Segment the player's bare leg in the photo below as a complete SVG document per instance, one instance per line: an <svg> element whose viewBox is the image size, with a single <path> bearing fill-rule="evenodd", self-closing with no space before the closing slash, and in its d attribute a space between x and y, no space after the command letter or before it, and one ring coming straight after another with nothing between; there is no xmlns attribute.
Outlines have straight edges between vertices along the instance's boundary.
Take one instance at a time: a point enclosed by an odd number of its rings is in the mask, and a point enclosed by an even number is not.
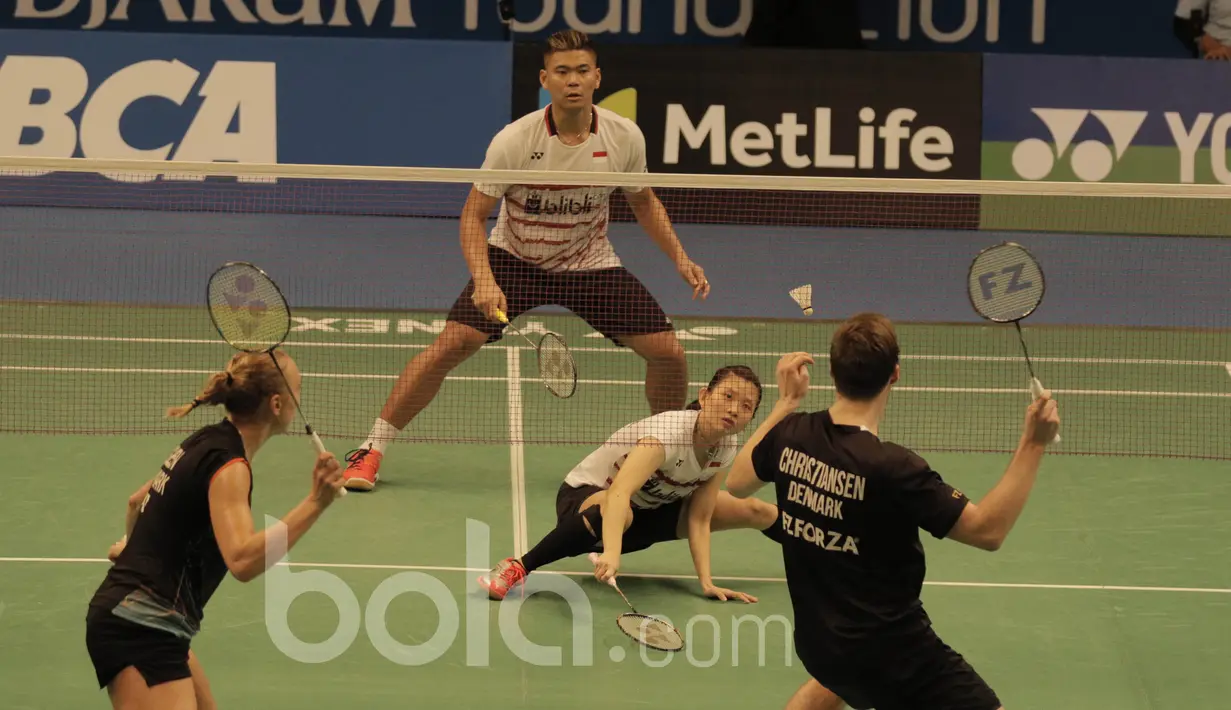
<svg viewBox="0 0 1231 710"><path fill-rule="evenodd" d="M136 667L129 666L122 671L108 684L108 693L114 710L199 710L193 680L189 678L160 684L150 688Z"/></svg>
<svg viewBox="0 0 1231 710"><path fill-rule="evenodd" d="M646 361L646 374L645 393L653 414L671 410L680 410L684 408L688 392L687 365L684 349L672 331L651 334L631 336L622 339L624 343Z"/></svg>
<svg viewBox="0 0 1231 710"><path fill-rule="evenodd" d="M403 429L434 399L447 375L460 364L480 349L488 337L474 328L450 320L431 345L411 360L403 370L389 395L371 435L361 448L348 455L349 464L344 474L346 488L353 490L368 491L375 487L384 447Z"/></svg>
<svg viewBox="0 0 1231 710"><path fill-rule="evenodd" d="M778 516L777 506L755 498L737 499L726 491L719 491L710 525L711 532L740 529L751 529L765 531L776 524ZM693 500L688 498L681 509L679 521L677 525L677 536L682 539L686 539L688 535L688 513Z"/></svg>
<svg viewBox="0 0 1231 710"><path fill-rule="evenodd" d="M508 593L522 584L530 572L560 559L577 555L589 550L602 538L601 526L592 525L586 512L596 508L602 509L606 506L607 490L602 490L591 495L579 506L579 515L567 516L558 522L557 526L520 559L506 558L488 573L478 578L478 582L492 600L503 600ZM631 510L625 521L624 530L628 530L633 521L634 514Z"/></svg>
<svg viewBox="0 0 1231 710"><path fill-rule="evenodd" d="M189 668L191 672L198 710L217 710L217 704L212 694L209 682L202 666L194 653L190 650L188 660Z"/></svg>
<svg viewBox="0 0 1231 710"><path fill-rule="evenodd" d="M775 524L778 518L778 509L776 505L756 498L738 499L726 491L719 491L711 521L711 532L734 529L746 529L765 530Z"/></svg>
<svg viewBox="0 0 1231 710"><path fill-rule="evenodd" d="M809 679L794 695L787 704L785 710L840 710L846 707L844 701L827 689L814 679Z"/></svg>
<svg viewBox="0 0 1231 710"><path fill-rule="evenodd" d="M448 373L480 349L488 337L474 328L457 322L449 321L441 333L431 345L407 364L393 388L381 412L381 418L399 430L404 429L435 397Z"/></svg>

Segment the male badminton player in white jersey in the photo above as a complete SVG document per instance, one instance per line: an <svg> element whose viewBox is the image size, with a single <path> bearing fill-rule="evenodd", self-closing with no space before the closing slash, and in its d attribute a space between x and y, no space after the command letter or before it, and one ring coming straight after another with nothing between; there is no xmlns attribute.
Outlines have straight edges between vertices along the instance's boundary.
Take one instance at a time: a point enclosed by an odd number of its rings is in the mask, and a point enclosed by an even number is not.
<svg viewBox="0 0 1231 710"><path fill-rule="evenodd" d="M552 304L566 307L616 344L632 349L647 362L646 393L652 414L684 408L687 387L686 360L669 319L643 284L624 267L607 239L610 187L570 187L530 184L475 184L461 215L461 241L472 279L452 307L445 328L432 345L406 365L368 439L347 457L346 486L353 490L373 490L385 447L434 398L447 374L486 343L501 339L504 326L497 318L498 310L511 320L533 308ZM490 143L483 169L584 171L644 173L646 169L645 138L634 122L593 104L593 95L601 80L596 51L584 33L569 29L552 35L547 41L540 81L552 96L551 104L504 127ZM623 191L640 226L673 261L695 297L706 298L710 289L703 270L687 256L660 201L648 187L625 187ZM503 202L489 241L485 237L485 221L498 201Z"/></svg>

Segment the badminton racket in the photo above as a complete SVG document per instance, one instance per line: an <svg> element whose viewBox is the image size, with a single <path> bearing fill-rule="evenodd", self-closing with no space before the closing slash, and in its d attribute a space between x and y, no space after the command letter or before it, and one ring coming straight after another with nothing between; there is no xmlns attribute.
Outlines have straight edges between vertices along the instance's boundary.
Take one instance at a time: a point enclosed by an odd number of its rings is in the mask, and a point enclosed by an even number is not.
<svg viewBox="0 0 1231 710"><path fill-rule="evenodd" d="M1020 322L1036 310L1042 301L1046 290L1044 274L1038 262L1026 248L1014 242L1006 242L983 249L972 261L968 274L968 294L974 310L985 319L998 323L1014 323L1030 377L1030 392L1036 399L1042 395L1044 388L1035 374ZM1054 441L1061 441L1058 433Z"/></svg>
<svg viewBox="0 0 1231 710"><path fill-rule="evenodd" d="M207 303L211 319L220 336L235 349L250 353L265 353L269 355L284 382L299 414L304 418L305 430L318 453L325 453L325 446L313 429L273 352L285 341L290 329L291 315L287 302L279 287L263 270L250 263L237 261L224 264L211 275L207 288ZM339 495L347 495L344 488L339 490Z"/></svg>
<svg viewBox="0 0 1231 710"><path fill-rule="evenodd" d="M617 591L631 611L618 615L616 622L618 627L622 632L642 645L662 651L677 652L683 649L684 641L679 631L665 620L638 612L620 588L613 577L607 583ZM590 553L589 558L592 563L597 563L598 557L597 553Z"/></svg>
<svg viewBox="0 0 1231 710"><path fill-rule="evenodd" d="M571 397L575 392L577 387L578 373L575 361L563 338L554 333L545 333L537 344L510 322L506 314L497 309L496 314L498 319L527 341L536 352L540 378L543 385L554 395L563 399Z"/></svg>

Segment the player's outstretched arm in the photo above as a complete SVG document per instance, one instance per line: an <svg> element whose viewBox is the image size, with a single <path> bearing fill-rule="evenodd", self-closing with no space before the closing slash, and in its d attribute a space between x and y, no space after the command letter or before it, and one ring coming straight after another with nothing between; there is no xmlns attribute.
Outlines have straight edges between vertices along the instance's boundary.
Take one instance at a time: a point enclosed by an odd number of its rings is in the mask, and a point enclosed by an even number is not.
<svg viewBox="0 0 1231 710"><path fill-rule="evenodd" d="M108 559L114 563L125 547L128 539L132 534L144 502L152 486L153 479L151 479L130 496L127 502L125 521L125 531L123 537L118 541L112 544L108 553Z"/></svg>
<svg viewBox="0 0 1231 710"><path fill-rule="evenodd" d="M810 382L810 374L807 368L814 363L812 356L802 351L783 355L777 366L777 379L779 386L779 399L770 413L744 445L735 460L727 479L727 491L737 498L747 498L765 485L766 481L758 477L753 458L753 452L768 433L784 419L796 410L807 393Z"/></svg>
<svg viewBox="0 0 1231 710"><path fill-rule="evenodd" d="M674 229L665 207L648 186L636 192L624 192L637 221L659 248L672 260L681 276L693 289L693 298L705 299L711 290L703 269L689 258Z"/></svg>
<svg viewBox="0 0 1231 710"><path fill-rule="evenodd" d="M602 536L604 553L600 556L595 572L596 577L602 581L607 581L615 577L618 571L624 532L628 525L631 512L631 495L647 483L651 475L665 462L665 449L661 442L650 436L640 440L630 453L620 469L602 502Z"/></svg>
<svg viewBox="0 0 1231 710"><path fill-rule="evenodd" d="M723 476L715 475L703 484L691 497L688 508L687 523L689 546L698 578L703 590L713 589L710 552L711 532L711 522Z"/></svg>
<svg viewBox="0 0 1231 710"><path fill-rule="evenodd" d="M747 603L757 603L757 598L751 595L714 585L711 572L711 557L712 521L724 476L716 475L707 481L692 495L688 508L687 521L689 547L704 596L722 601L737 600Z"/></svg>
<svg viewBox="0 0 1231 710"><path fill-rule="evenodd" d="M135 525L140 514L145 501L151 489L154 479L150 479L140 488L129 497L127 505L125 523L125 538L132 535Z"/></svg>
<svg viewBox="0 0 1231 710"><path fill-rule="evenodd" d="M491 320L496 320L495 310L508 311L507 303L504 295L494 279L488 259L486 221L500 198L488 195L473 186L460 216L460 238L463 254L475 284L473 299L477 307Z"/></svg>
<svg viewBox="0 0 1231 710"><path fill-rule="evenodd" d="M279 522L260 532L255 532L249 500L251 473L246 462L238 461L226 465L215 474L209 485L209 497L211 521L219 548L231 574L241 582L251 581L275 564L297 543L335 499L342 484L340 467L335 457L326 451L317 458L313 471L313 485L311 493Z"/></svg>
<svg viewBox="0 0 1231 710"><path fill-rule="evenodd" d="M990 551L999 550L1022 512L1032 490L1047 445L1053 441L1059 429L1060 420L1057 406L1046 391L1029 406L1020 442L1006 471L999 482L978 504L968 503L947 537L971 546Z"/></svg>

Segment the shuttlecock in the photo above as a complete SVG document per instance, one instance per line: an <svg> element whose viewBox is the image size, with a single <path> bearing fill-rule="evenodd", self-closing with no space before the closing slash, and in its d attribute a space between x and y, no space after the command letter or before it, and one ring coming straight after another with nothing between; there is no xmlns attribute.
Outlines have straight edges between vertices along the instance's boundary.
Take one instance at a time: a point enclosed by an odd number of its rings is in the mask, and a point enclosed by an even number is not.
<svg viewBox="0 0 1231 710"><path fill-rule="evenodd" d="M802 310L805 316L811 316L814 312L812 306L812 284L806 284L790 290L789 294Z"/></svg>

